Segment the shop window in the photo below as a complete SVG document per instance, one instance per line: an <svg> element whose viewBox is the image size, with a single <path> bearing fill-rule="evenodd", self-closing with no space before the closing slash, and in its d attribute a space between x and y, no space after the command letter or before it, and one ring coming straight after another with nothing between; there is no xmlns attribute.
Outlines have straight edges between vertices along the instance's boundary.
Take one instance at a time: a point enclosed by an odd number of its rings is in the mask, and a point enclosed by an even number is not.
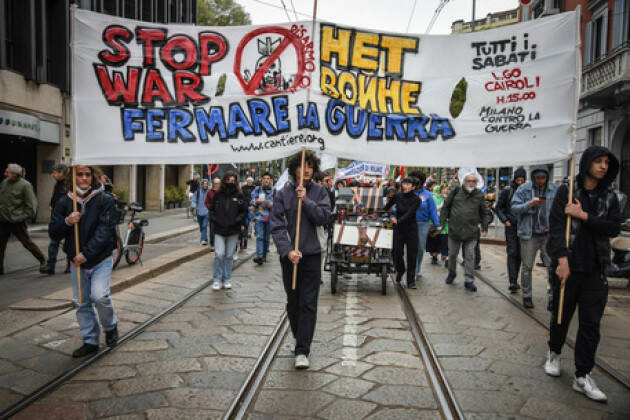
<svg viewBox="0 0 630 420"><path fill-rule="evenodd" d="M601 126L600 126L593 128L589 129L588 134L588 145L591 146L595 145L600 146L602 145L602 133L603 131Z"/></svg>

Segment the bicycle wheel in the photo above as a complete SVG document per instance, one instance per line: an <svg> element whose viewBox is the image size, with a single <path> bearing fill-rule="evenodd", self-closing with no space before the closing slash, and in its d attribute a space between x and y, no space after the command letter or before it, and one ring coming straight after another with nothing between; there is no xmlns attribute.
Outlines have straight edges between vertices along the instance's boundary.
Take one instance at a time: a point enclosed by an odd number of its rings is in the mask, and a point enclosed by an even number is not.
<svg viewBox="0 0 630 420"><path fill-rule="evenodd" d="M116 246L113 250L112 252L113 260L113 265L112 270L116 268L120 261L122 256L122 241L119 234L117 232L116 237Z"/></svg>
<svg viewBox="0 0 630 420"><path fill-rule="evenodd" d="M125 257L127 262L129 265L133 265L138 262L142 253L144 243L145 235L143 231L138 248L134 249L130 249L125 253Z"/></svg>

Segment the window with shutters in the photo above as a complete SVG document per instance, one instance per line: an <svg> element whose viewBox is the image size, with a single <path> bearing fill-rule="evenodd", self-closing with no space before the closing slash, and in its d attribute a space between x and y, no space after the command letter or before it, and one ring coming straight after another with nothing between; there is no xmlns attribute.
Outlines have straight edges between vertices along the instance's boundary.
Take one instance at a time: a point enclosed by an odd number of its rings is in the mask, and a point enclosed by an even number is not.
<svg viewBox="0 0 630 420"><path fill-rule="evenodd" d="M630 0L615 0L612 19L613 22L612 31L613 38L611 48L614 49L628 45L630 42Z"/></svg>
<svg viewBox="0 0 630 420"><path fill-rule="evenodd" d="M608 41L608 8L606 7L594 13L591 21L586 24L584 60L584 66L587 66L603 58L607 55Z"/></svg>

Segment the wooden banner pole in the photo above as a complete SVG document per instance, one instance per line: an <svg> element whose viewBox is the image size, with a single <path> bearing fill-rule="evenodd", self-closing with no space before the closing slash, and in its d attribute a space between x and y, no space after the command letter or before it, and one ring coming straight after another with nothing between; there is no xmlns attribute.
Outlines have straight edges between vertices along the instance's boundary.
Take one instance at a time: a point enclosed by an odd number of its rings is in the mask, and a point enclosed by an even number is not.
<svg viewBox="0 0 630 420"><path fill-rule="evenodd" d="M299 249L300 229L301 225L302 201L298 199L297 222L296 227L295 246L294 250L298 251ZM300 173L300 177L299 186L302 187L304 183L305 152L307 150L302 149L301 158ZM296 289L297 274L298 264L294 264L293 268L292 285L292 290Z"/></svg>
<svg viewBox="0 0 630 420"><path fill-rule="evenodd" d="M570 169L569 185L568 204L573 202L574 175L575 169L574 170L575 162L575 151L574 151L571 158ZM560 292L557 322L559 326L562 322L563 309L564 299L564 293L565 285L561 283ZM571 216L567 214L566 227L565 238L567 249L570 245L570 238Z"/></svg>
<svg viewBox="0 0 630 420"><path fill-rule="evenodd" d="M76 183L76 166L73 166L72 170L73 192L73 212L77 212ZM78 299L80 305L82 302L81 273L81 266L76 267L77 275ZM74 228L75 244L76 256L80 255L79 240L79 227L78 223L74 223Z"/></svg>

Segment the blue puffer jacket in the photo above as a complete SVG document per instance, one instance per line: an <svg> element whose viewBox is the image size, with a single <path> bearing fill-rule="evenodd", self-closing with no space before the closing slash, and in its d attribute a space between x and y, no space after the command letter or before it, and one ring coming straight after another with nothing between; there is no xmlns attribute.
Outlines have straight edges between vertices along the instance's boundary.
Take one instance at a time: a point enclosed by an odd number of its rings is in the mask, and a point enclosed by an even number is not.
<svg viewBox="0 0 630 420"><path fill-rule="evenodd" d="M532 180L522 184L513 195L511 203L511 210L517 219L517 234L520 239L532 239L533 223L533 215L536 214L536 209L528 204L534 197L534 186L533 173L543 171L546 175L548 180L546 186L545 194L546 202L540 206L544 206L548 221L555 195L558 189L558 185L549 182L549 173L546 165L537 165L532 167Z"/></svg>

